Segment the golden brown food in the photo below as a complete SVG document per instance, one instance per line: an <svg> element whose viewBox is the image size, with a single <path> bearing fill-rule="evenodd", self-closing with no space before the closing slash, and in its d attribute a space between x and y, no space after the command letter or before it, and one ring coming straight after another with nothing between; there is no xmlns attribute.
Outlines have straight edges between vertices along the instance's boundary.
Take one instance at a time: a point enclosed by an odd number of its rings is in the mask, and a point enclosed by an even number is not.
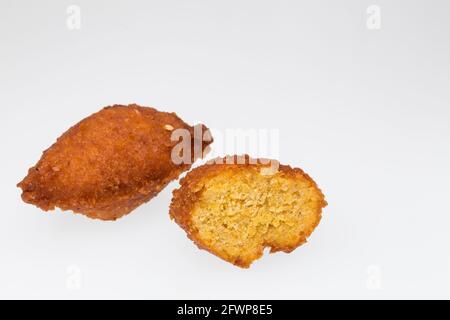
<svg viewBox="0 0 450 320"><path fill-rule="evenodd" d="M78 123L62 135L43 155L39 162L29 170L28 175L17 186L23 189L22 197L25 202L33 204L46 211L58 208L84 214L89 217L105 220L114 220L126 214L155 196L169 183L191 167L190 163L175 164L171 157L172 149L178 142L170 138L174 129L185 129L190 135L191 143L199 143L203 151L210 142L194 136L194 127L189 126L173 113L160 112L153 108L130 105L126 106L115 105L103 109ZM198 157L198 152L190 155L192 162ZM207 127L201 126L201 130L205 131Z"/></svg>
<svg viewBox="0 0 450 320"><path fill-rule="evenodd" d="M281 165L273 161L269 163L245 157L240 157L242 164L238 164L238 156L233 156L233 164L225 164L225 158L199 167L191 171L181 181L181 188L175 190L170 209L170 215L187 233L188 237L200 247L227 261L247 269L254 261L262 256L265 247L270 247L272 253L279 251L289 253L305 242L320 221L322 208L327 204L321 191L313 180L300 169Z"/></svg>

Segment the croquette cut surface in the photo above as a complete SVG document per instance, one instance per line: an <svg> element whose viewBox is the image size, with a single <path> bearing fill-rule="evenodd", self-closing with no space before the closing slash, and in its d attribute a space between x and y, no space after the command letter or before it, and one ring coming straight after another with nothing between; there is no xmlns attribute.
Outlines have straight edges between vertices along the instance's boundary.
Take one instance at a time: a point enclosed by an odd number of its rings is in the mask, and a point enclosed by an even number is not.
<svg viewBox="0 0 450 320"><path fill-rule="evenodd" d="M64 133L49 149L45 151L37 164L29 170L28 175L18 185L23 191L22 198L25 202L33 204L46 211L58 208L84 214L89 217L105 220L114 220L130 212L137 207L155 196L171 181L190 168L190 164L175 165L171 159L172 148L177 142L171 140L172 130L183 128L189 131L194 142L193 127L188 125L173 113L160 112L153 108L134 105L116 105L107 107L83 120ZM211 142L201 143L203 149Z"/></svg>
<svg viewBox="0 0 450 320"><path fill-rule="evenodd" d="M322 209L327 204L321 191L313 180L300 169L282 165L275 169L272 164L253 163L247 155L243 164L236 164L237 156L234 156L233 164L225 164L225 158L221 159L222 163L206 164L191 171L181 181L181 187L175 191L170 209L170 215L187 233L188 237L200 247L231 263L247 269L254 261L262 256L265 247L269 247L272 253L279 251L289 253L305 242L320 221Z"/></svg>

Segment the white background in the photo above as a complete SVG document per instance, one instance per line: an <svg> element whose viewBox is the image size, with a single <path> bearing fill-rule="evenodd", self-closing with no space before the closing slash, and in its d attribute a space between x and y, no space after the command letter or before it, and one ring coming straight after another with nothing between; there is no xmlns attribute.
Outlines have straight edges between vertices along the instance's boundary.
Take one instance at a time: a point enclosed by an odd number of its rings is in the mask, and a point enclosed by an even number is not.
<svg viewBox="0 0 450 320"><path fill-rule="evenodd" d="M450 26L448 1L226 1L62 1L0 1L0 49L1 145L0 298L199 298L293 299L332 298L449 298L450 272L449 140L450 136ZM281 253L263 257L248 270L242 270L196 248L177 225L169 219L168 208L175 183L170 184L157 198L116 222L100 222L66 212L45 213L22 202L16 185L57 137L75 123L106 105L136 103L175 112L189 123L201 122L220 131L229 128L280 129L280 162L303 168L318 182L330 205L324 210L323 220L308 243L289 255ZM66 8L73 3L81 8L81 30L68 30ZM368 30L366 9L375 3L381 10L381 30Z"/></svg>

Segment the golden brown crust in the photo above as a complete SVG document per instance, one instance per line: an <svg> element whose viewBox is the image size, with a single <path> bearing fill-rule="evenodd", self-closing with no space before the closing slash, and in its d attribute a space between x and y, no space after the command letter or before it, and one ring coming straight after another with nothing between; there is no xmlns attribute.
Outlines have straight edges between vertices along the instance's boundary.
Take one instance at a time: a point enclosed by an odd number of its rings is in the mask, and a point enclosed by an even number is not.
<svg viewBox="0 0 450 320"><path fill-rule="evenodd" d="M104 220L114 220L130 212L135 208L153 198L171 181L190 168L190 164L175 165L171 159L171 150L178 141L171 141L172 130L183 128L190 131L193 143L194 136L193 129L173 113L160 112L153 108L134 105L116 105L105 108L81 121L66 132L47 150L37 164L29 170L28 175L17 186L23 189L22 197L25 202L33 204L46 211L52 210L56 207ZM203 150L211 141L202 143Z"/></svg>
<svg viewBox="0 0 450 320"><path fill-rule="evenodd" d="M291 167L286 165L281 165L276 161L267 162L267 159L255 159L251 158L247 155L242 156L229 156L212 160L210 163L196 168L190 171L184 178L180 180L180 188L173 191L173 196L170 208L170 217L182 228L186 231L187 235L199 248L207 251L225 260L243 268L248 268L252 262L262 256L264 247L269 247L271 253L282 251L288 254L304 243L319 223L321 219L321 209L327 205L323 194L312 178L300 169ZM199 236L199 232L192 222L192 211L196 203L200 200L203 190L204 182L228 170L233 172L243 168L248 169L254 169L259 171L263 168L273 167L274 163L283 177L294 179L304 179L315 189L319 196L318 210L317 215L315 220L301 236L297 242L288 246L278 246L268 242L264 243L261 249L251 261L239 258L235 260L230 259L213 248L206 245ZM244 159L244 163L238 163L238 159ZM230 160L232 164L226 164L227 159Z"/></svg>

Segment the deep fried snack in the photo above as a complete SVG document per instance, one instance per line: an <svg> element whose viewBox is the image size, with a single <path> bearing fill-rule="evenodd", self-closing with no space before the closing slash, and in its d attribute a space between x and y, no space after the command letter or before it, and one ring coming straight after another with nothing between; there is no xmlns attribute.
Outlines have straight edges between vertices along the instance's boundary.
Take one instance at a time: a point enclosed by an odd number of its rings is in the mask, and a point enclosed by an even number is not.
<svg viewBox="0 0 450 320"><path fill-rule="evenodd" d="M22 198L25 202L33 204L46 211L55 209L55 207L80 213L92 218L107 220L114 220L126 214L155 196L169 183L191 167L190 163L175 164L171 157L172 147L178 143L170 138L174 129L187 129L194 145L194 138L203 151L212 141L203 142L203 136L198 142L194 134L194 127L189 126L174 113L160 112L153 108L134 105L116 105L107 107L83 120L64 133L49 149L45 151L37 164L29 170L28 175L17 186L23 189ZM191 161L195 161L195 153ZM207 128L202 126L203 132Z"/></svg>
<svg viewBox="0 0 450 320"><path fill-rule="evenodd" d="M327 204L321 191L313 180L300 169L282 165L274 161L268 163L262 159L251 159L247 156L235 156L216 160L212 163L201 166L191 171L180 181L181 187L174 191L170 211L171 218L186 231L189 238L196 243L199 248L204 249L221 258L240 267L247 268L257 259L261 257L265 247L270 247L271 253L279 251L289 253L305 242L320 221L322 208ZM227 164L228 158L233 164Z"/></svg>

